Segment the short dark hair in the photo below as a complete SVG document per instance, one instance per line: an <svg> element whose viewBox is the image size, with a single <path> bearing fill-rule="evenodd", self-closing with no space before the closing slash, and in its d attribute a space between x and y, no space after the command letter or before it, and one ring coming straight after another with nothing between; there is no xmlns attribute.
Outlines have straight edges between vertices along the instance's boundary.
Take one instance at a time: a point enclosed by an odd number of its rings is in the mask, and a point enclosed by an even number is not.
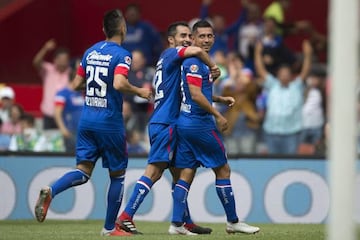
<svg viewBox="0 0 360 240"><path fill-rule="evenodd" d="M60 47L56 49L53 56L55 57L53 58L55 58L60 55L63 54L71 55L70 54L70 52L68 48L62 47Z"/></svg>
<svg viewBox="0 0 360 240"><path fill-rule="evenodd" d="M121 35L119 28L119 26L124 19L122 12L118 9L114 9L107 12L105 14L103 18L103 24L104 32L107 38L111 38L115 35Z"/></svg>
<svg viewBox="0 0 360 240"><path fill-rule="evenodd" d="M196 32L198 28L211 28L213 31L213 27L212 26L208 21L204 20L199 20L201 21L196 22L193 27L192 30L192 32Z"/></svg>
<svg viewBox="0 0 360 240"><path fill-rule="evenodd" d="M35 119L33 115L28 113L24 113L21 117L20 120L25 122L29 124L30 126L34 126L35 124Z"/></svg>
<svg viewBox="0 0 360 240"><path fill-rule="evenodd" d="M189 28L190 30L190 28L187 22L183 21L176 21L178 22L171 23L168 27L167 31L167 35L168 37L171 36L175 36L177 32L177 27L180 26L184 26Z"/></svg>
<svg viewBox="0 0 360 240"><path fill-rule="evenodd" d="M125 11L128 11L130 9L134 9L138 11L139 13L140 11L140 6L138 4L134 3L131 3L127 5L125 9Z"/></svg>

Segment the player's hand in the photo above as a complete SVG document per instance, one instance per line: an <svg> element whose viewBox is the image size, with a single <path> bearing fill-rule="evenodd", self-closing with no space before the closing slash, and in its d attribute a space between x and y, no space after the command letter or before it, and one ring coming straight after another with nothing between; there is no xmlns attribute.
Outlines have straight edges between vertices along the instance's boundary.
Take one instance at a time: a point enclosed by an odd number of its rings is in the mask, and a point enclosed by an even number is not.
<svg viewBox="0 0 360 240"><path fill-rule="evenodd" d="M218 128L221 132L223 132L227 130L228 128L228 123L226 119L221 115L217 116L219 117L215 117Z"/></svg>
<svg viewBox="0 0 360 240"><path fill-rule="evenodd" d="M152 93L151 89L150 89L146 87L142 87L144 88L139 88L138 94L137 95L142 98L147 99L149 101L150 101L152 97Z"/></svg>
<svg viewBox="0 0 360 240"><path fill-rule="evenodd" d="M233 97L229 96L223 96L225 97L221 97L221 102L224 104L229 105L227 106L232 107L235 103L235 99Z"/></svg>
<svg viewBox="0 0 360 240"><path fill-rule="evenodd" d="M50 51L56 48L57 45L55 40L53 39L48 40L44 45L44 48L48 51Z"/></svg>
<svg viewBox="0 0 360 240"><path fill-rule="evenodd" d="M216 65L214 65L214 66L210 68L211 75L214 80L218 78L219 76L220 78L221 73L220 68Z"/></svg>

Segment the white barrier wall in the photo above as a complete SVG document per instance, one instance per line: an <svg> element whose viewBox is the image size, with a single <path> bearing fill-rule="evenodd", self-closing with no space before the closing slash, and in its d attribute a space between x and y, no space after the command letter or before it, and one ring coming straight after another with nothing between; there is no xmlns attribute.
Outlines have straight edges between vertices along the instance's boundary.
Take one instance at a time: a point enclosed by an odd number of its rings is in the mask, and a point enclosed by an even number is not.
<svg viewBox="0 0 360 240"><path fill-rule="evenodd" d="M299 223L320 223L326 220L330 204L328 184L326 178L326 169L327 161L319 160L263 159L229 160L232 170L232 182L237 203L237 210L240 218L250 222ZM68 157L26 157L22 156L12 157L1 156L0 161L0 219L28 219L33 218L33 210L39 190L42 186L49 184L74 166L75 161ZM87 184L73 188L57 196L53 201L48 214L48 219L103 219L105 214L106 200L106 191L109 183L106 169L102 169L99 163L91 179ZM214 176L211 171L204 169L199 169L189 194L189 203L192 216L195 221L204 222L224 222L225 218L221 204L217 198L214 186ZM171 192L171 178L167 171L165 176L157 183L139 210L135 219L151 221L168 221L171 216L172 207ZM137 179L142 175L147 159L130 159L125 184L124 206ZM357 198L360 201L360 177L358 178ZM360 222L360 209L358 205L355 218Z"/></svg>

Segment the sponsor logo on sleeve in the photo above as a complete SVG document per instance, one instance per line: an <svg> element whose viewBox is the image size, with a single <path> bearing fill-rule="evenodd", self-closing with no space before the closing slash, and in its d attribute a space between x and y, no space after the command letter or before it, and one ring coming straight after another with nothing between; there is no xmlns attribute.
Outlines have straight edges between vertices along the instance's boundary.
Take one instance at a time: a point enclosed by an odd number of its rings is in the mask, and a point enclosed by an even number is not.
<svg viewBox="0 0 360 240"><path fill-rule="evenodd" d="M129 56L125 56L124 60L126 64L131 65L131 58Z"/></svg>

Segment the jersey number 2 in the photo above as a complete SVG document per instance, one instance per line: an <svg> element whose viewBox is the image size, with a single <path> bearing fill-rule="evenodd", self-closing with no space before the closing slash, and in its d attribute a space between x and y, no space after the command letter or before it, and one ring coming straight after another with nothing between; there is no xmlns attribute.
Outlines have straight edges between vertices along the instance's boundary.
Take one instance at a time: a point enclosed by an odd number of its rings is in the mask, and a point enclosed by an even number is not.
<svg viewBox="0 0 360 240"><path fill-rule="evenodd" d="M153 82L153 86L155 90L155 101L164 97L164 93L162 89L161 91L159 88L162 82L162 70L157 70L159 71L156 71Z"/></svg>
<svg viewBox="0 0 360 240"><path fill-rule="evenodd" d="M107 77L108 75L108 68L102 67L96 67L88 65L86 68L86 73L90 75L87 79L86 83L87 87L87 96L91 96L104 97L106 96L107 84L99 77ZM94 80L100 88L90 87L90 82L91 84Z"/></svg>

